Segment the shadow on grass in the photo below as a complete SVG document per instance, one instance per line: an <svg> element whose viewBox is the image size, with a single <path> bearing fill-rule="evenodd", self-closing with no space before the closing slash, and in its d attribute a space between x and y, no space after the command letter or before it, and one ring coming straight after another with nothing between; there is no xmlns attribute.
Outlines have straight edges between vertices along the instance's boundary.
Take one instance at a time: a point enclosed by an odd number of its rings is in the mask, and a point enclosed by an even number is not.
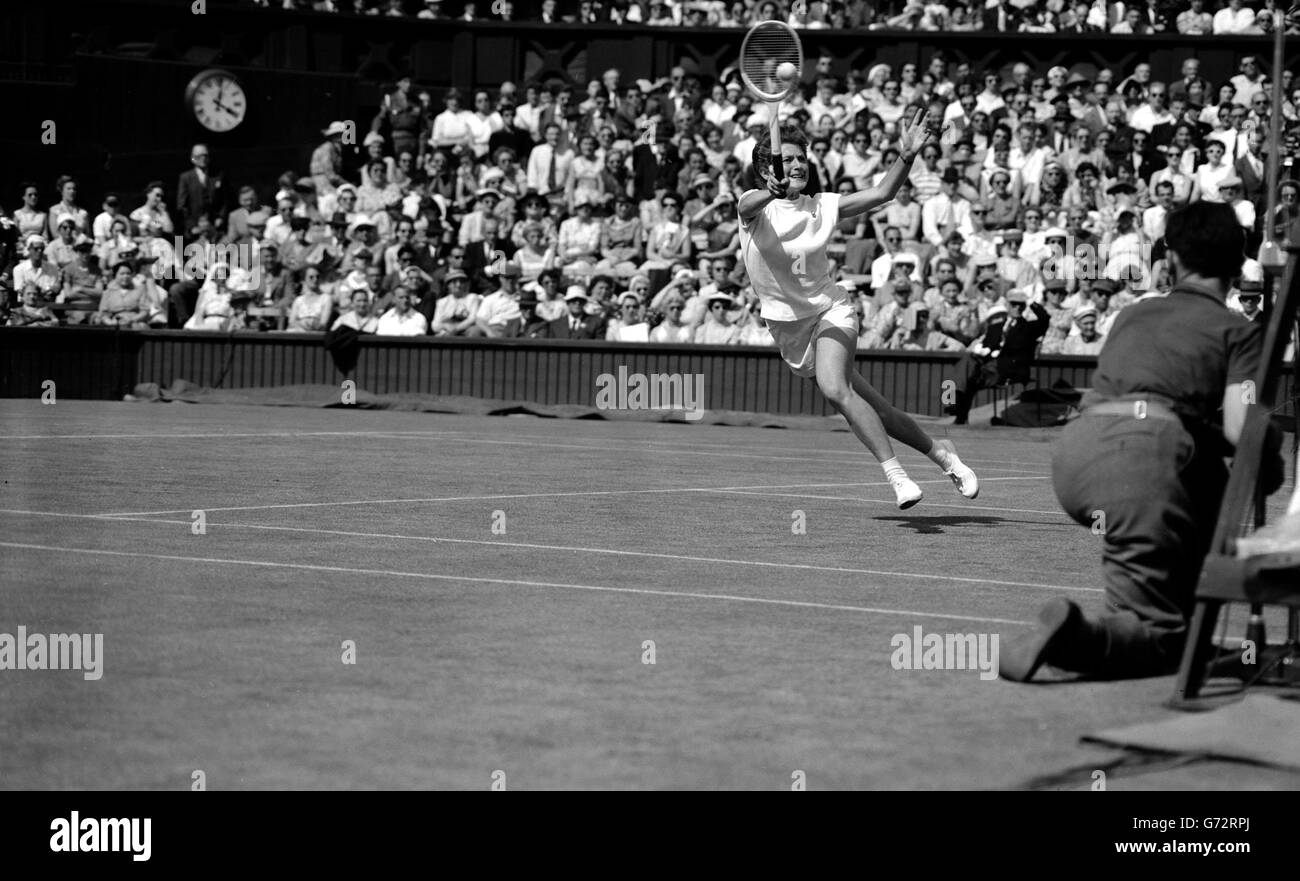
<svg viewBox="0 0 1300 881"><path fill-rule="evenodd" d="M969 526L992 527L1003 524L1023 521L1012 521L1001 517L982 515L954 515L950 516L884 516L873 518L880 521L896 521L900 527L909 528L919 534L943 534L946 527L965 527Z"/></svg>

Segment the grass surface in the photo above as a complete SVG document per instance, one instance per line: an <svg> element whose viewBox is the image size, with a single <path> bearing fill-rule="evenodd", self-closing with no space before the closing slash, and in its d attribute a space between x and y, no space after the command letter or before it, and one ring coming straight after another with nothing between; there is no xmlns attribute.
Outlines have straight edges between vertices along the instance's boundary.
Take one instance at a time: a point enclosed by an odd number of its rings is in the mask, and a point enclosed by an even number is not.
<svg viewBox="0 0 1300 881"><path fill-rule="evenodd" d="M659 424L248 407L0 401L0 431L7 449L0 493L0 632L103 632L105 675L93 682L74 672L0 671L0 788L186 788L198 768L211 788L487 788L501 769L510 788L789 788L794 770L805 772L809 788L1018 788L1039 775L1109 762L1118 752L1078 742L1089 731L1167 716L1172 677L1114 684L1013 685L966 671L894 671L890 638L920 625L928 632L1019 634L1047 598L1063 595L1099 609L1098 550L1092 535L1059 512L1050 486L1050 443L1015 430L951 432L959 450L984 480L980 499L970 503L919 453L900 454L928 495L916 509L899 513L876 465L848 433ZM1230 762L1201 764L1110 778L1110 788L1298 788L1300 776ZM206 535L191 534L191 511L206 512ZM343 640L356 641L356 664L341 663ZM807 535L791 534L793 511L806 514ZM655 641L655 665L642 664L644 641Z"/></svg>

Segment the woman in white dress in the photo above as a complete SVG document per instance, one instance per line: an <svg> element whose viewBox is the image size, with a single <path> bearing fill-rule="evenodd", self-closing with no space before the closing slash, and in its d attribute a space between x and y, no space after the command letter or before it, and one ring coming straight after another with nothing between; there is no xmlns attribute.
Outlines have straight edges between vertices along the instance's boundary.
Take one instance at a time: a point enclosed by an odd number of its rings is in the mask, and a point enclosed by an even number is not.
<svg viewBox="0 0 1300 881"><path fill-rule="evenodd" d="M938 133L928 128L926 119L919 114L901 128L898 144L900 156L877 185L846 195L824 192L811 196L803 192L809 181L805 136L798 129L786 128L781 135L781 155L785 176L777 180L772 171L772 150L766 138L758 141L753 164L766 183L765 188L746 191L739 203L741 251L751 285L762 303L760 313L788 365L797 376L815 377L822 394L848 421L855 434L879 462L901 508L908 508L921 500L923 491L909 478L894 454L891 436L926 455L950 477L962 495L973 499L979 491L975 473L960 461L950 441L934 442L909 415L894 408L854 367L858 322L855 307L847 292L832 281L826 245L841 216L848 217L866 213L893 199L924 143Z"/></svg>

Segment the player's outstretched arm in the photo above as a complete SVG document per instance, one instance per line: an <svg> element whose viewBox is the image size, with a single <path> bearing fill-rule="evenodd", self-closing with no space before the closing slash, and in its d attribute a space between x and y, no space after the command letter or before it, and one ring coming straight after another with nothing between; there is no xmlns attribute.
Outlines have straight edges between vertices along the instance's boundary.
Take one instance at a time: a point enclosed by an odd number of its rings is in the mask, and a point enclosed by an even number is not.
<svg viewBox="0 0 1300 881"><path fill-rule="evenodd" d="M769 202L775 199L783 199L788 197L788 190L790 181L788 177L777 180L770 169L766 169L760 172L766 184L766 190L757 189L746 192L737 203L738 214L741 221L747 224L755 218Z"/></svg>
<svg viewBox="0 0 1300 881"><path fill-rule="evenodd" d="M839 216L843 218L855 216L870 211L893 199L902 184L907 178L917 155L926 142L936 137L938 133L930 126L927 111L917 111L912 117L900 137L898 146L900 153L899 158L877 186L867 188L843 197L839 204Z"/></svg>

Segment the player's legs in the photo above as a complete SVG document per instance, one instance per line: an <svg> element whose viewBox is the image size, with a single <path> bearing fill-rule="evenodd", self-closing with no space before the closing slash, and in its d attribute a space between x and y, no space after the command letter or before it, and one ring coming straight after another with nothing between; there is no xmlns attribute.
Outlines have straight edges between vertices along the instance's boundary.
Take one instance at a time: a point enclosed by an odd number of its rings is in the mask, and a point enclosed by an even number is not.
<svg viewBox="0 0 1300 881"><path fill-rule="evenodd" d="M876 413L889 436L921 452L937 464L952 480L962 495L973 499L978 495L979 487L978 480L973 470L961 462L951 441L935 441L921 428L911 416L897 409L876 390L869 383L856 369L850 369L850 379L854 390Z"/></svg>
<svg viewBox="0 0 1300 881"><path fill-rule="evenodd" d="M837 411L846 418L855 434L881 464L887 479L895 492L898 506L905 509L918 503L924 494L897 461L887 432L880 416L854 389L852 359L856 346L856 336L842 327L824 326L819 330L815 339L815 376L820 391Z"/></svg>
<svg viewBox="0 0 1300 881"><path fill-rule="evenodd" d="M857 372L850 367L857 341L841 328L823 328L816 338L816 363L815 376L819 389L835 409L845 417L854 433L878 460L883 461L894 458L894 451L880 413L858 394L852 378Z"/></svg>

